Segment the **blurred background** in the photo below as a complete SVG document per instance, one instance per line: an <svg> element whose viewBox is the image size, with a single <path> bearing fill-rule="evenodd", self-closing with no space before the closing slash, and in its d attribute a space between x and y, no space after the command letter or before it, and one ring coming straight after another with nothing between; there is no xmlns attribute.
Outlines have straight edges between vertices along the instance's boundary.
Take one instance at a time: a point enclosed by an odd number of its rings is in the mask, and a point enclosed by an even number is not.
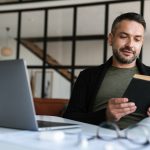
<svg viewBox="0 0 150 150"><path fill-rule="evenodd" d="M32 90L33 97L46 98L60 98L69 99L72 88L77 77L82 70L86 68L99 65L105 62L112 54L111 47L108 46L107 41L107 36L110 31L112 22L116 16L126 12L136 12L143 15L147 23L147 27L145 35L145 42L140 57L144 64L150 65L150 39L150 0L74 0L45 0L41 1L35 0L0 0L0 61L12 59L23 59L26 61Z"/></svg>

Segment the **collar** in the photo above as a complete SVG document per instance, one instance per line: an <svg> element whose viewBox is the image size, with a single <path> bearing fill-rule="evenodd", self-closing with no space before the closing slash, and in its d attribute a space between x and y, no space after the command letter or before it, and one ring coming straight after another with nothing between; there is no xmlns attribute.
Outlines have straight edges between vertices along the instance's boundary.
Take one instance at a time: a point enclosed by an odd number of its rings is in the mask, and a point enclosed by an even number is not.
<svg viewBox="0 0 150 150"><path fill-rule="evenodd" d="M138 69L140 73L141 74L146 75L150 75L150 68L143 64L139 58L137 58L136 63ZM113 61L112 55L105 64L106 69L107 68L111 66L112 64L112 59Z"/></svg>

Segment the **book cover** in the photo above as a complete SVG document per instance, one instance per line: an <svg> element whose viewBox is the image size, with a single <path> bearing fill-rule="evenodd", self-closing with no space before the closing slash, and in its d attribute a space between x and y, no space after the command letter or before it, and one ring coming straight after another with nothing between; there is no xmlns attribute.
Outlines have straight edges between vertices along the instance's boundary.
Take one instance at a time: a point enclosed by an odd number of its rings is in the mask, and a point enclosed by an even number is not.
<svg viewBox="0 0 150 150"><path fill-rule="evenodd" d="M150 76L141 75L137 74L135 74L132 79L123 96L124 97L128 98L130 102L135 102L135 104L137 107L137 108L136 112L139 113L146 114L147 112L148 107L150 107Z"/></svg>

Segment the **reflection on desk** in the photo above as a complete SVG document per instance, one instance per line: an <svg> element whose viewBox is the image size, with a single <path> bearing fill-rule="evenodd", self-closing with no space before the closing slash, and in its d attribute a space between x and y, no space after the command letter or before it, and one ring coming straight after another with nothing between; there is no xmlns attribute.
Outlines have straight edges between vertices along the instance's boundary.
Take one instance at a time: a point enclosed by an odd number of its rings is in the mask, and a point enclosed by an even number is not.
<svg viewBox="0 0 150 150"><path fill-rule="evenodd" d="M38 132L21 130L12 129L0 128L0 145L1 149L6 150L14 149L17 150L64 150L62 149L74 150L78 149L79 150L95 150L99 149L106 150L123 150L128 149L132 147L133 148L137 147L137 145L133 144L126 140L105 141L101 140L97 140L97 139L90 141L86 140L91 136L92 136L96 134L97 126L89 124L79 122L66 119L60 117L48 116L37 116L37 119L40 120L53 121L58 122L77 123L81 125L81 129L75 129L55 130ZM113 130L105 129L103 129L105 134L106 134L110 136L115 133L114 132ZM147 148L143 147L143 149L150 149L149 145Z"/></svg>

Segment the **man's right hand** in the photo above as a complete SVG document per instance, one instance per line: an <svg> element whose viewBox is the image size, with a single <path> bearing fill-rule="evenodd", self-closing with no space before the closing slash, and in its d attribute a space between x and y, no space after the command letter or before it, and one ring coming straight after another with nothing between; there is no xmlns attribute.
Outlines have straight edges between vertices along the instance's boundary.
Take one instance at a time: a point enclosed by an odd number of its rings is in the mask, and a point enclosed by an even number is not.
<svg viewBox="0 0 150 150"><path fill-rule="evenodd" d="M131 113L135 112L135 111L137 107L136 108L135 103L131 102L127 102L129 101L128 98L113 98L109 100L108 103L106 113L107 121L118 121L123 117Z"/></svg>

